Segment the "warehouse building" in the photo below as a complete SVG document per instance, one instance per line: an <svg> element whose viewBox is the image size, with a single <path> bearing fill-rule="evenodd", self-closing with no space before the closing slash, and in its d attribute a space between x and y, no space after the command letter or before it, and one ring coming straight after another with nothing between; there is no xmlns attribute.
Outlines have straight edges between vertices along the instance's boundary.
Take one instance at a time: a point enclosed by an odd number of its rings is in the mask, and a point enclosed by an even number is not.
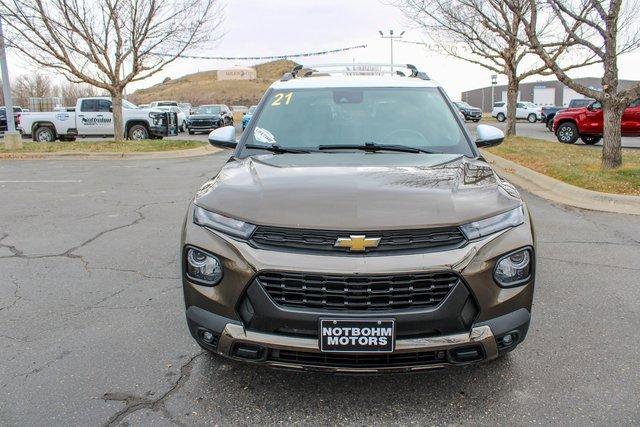
<svg viewBox="0 0 640 427"><path fill-rule="evenodd" d="M532 102L537 105L542 106L553 105L566 107L572 99L581 99L585 97L557 80L545 81L521 83L518 95L518 100L523 101ZM471 105L480 108L485 112L490 112L494 102L503 101L507 100L507 85L495 85L463 92L460 99ZM601 89L601 79L593 77L577 78L576 82L593 89ZM623 89L637 83L637 81L627 80L619 80L620 88Z"/></svg>

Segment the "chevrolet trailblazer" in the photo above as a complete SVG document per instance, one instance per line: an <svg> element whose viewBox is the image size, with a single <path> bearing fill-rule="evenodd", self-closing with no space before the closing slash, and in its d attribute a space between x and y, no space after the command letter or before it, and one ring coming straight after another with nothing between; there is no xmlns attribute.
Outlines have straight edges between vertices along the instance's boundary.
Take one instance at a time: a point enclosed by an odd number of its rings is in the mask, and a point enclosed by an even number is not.
<svg viewBox="0 0 640 427"><path fill-rule="evenodd" d="M477 148L497 145L504 139L501 130L481 124L474 142L444 89L410 64L406 75L360 75L337 64L333 70L316 73L318 67L296 68L268 89L238 142L232 126L216 129L208 136L212 145L235 148L232 156L219 173L200 188L187 211L181 242L182 275L188 327L196 342L206 350L229 358L281 368L347 373L407 372L492 360L514 349L525 339L529 325L535 278L535 250L533 228L527 208L516 189L494 172Z"/></svg>

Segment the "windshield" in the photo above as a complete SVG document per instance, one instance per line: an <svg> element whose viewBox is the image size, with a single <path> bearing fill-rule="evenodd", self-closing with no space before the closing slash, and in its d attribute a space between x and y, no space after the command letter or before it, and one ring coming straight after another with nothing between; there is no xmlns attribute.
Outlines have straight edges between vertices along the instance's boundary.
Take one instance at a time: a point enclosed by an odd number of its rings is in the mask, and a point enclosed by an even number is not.
<svg viewBox="0 0 640 427"><path fill-rule="evenodd" d="M128 109L137 109L138 107L132 103L126 100L122 100L122 102L123 108Z"/></svg>
<svg viewBox="0 0 640 427"><path fill-rule="evenodd" d="M456 104L458 107L465 108L472 108L472 106L465 102L456 102Z"/></svg>
<svg viewBox="0 0 640 427"><path fill-rule="evenodd" d="M208 105L210 106L204 105L206 106L201 106L196 109L196 114L220 114L220 110L221 110L220 106L216 105Z"/></svg>
<svg viewBox="0 0 640 427"><path fill-rule="evenodd" d="M403 145L433 152L459 154L470 156L474 155L466 136L441 92L436 88L319 88L276 91L270 93L256 121L252 120L250 131L245 140L246 144L265 145L275 144L284 148L318 149L319 145L362 145L367 143Z"/></svg>

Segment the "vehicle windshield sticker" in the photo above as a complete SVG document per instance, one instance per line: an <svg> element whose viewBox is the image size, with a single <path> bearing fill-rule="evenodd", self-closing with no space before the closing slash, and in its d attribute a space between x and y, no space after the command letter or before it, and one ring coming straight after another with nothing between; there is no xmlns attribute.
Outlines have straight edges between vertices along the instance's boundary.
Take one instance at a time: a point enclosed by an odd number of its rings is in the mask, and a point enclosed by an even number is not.
<svg viewBox="0 0 640 427"><path fill-rule="evenodd" d="M277 143L276 139L272 133L265 129L264 128L256 127L254 130L254 137L256 141L268 144L275 144Z"/></svg>

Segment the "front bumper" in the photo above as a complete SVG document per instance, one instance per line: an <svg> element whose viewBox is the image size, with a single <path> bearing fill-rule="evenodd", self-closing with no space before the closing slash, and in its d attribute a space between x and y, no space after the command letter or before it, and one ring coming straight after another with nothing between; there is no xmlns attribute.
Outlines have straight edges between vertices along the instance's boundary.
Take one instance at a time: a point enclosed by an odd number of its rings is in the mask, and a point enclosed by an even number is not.
<svg viewBox="0 0 640 427"><path fill-rule="evenodd" d="M190 307L187 311L187 320L191 333L201 346L224 357L246 362L261 364L277 368L338 373L362 373L366 374L383 373L416 372L492 360L502 354L512 350L525 338L530 323L530 312L524 309L476 325L469 331L445 335L404 339L396 340L394 352L390 355L351 355L320 353L318 339L264 333L248 330L239 322L219 316L196 307ZM516 341L505 348L502 338L507 335L516 336ZM205 331L213 332L214 340L209 342L202 339Z"/></svg>
<svg viewBox="0 0 640 427"><path fill-rule="evenodd" d="M353 256L298 253L260 249L222 234L199 227L186 219L181 244L201 248L217 256L224 266L224 276L219 285L212 287L201 286L183 279L187 319L190 331L200 345L225 357L282 368L351 373L403 372L425 370L494 359L503 353L513 350L525 338L529 324L535 279L515 288L500 288L493 280L493 269L498 259L515 249L534 246L531 224L528 219L524 224L450 250L387 256ZM290 271L353 275L366 274L393 274L447 271L460 275L462 282L438 306L431 308L389 311L327 311L286 307L272 301L255 282L259 273L265 271ZM356 354L353 359L319 351L318 335L308 332L316 327L319 318L377 318L396 318L396 347L389 357ZM507 334L513 337L511 344L505 346L502 340ZM203 332L209 332L214 339L209 342L203 339ZM192 218L192 207L185 218ZM245 303L248 299L251 303L248 311ZM471 304L472 316L467 314Z"/></svg>

